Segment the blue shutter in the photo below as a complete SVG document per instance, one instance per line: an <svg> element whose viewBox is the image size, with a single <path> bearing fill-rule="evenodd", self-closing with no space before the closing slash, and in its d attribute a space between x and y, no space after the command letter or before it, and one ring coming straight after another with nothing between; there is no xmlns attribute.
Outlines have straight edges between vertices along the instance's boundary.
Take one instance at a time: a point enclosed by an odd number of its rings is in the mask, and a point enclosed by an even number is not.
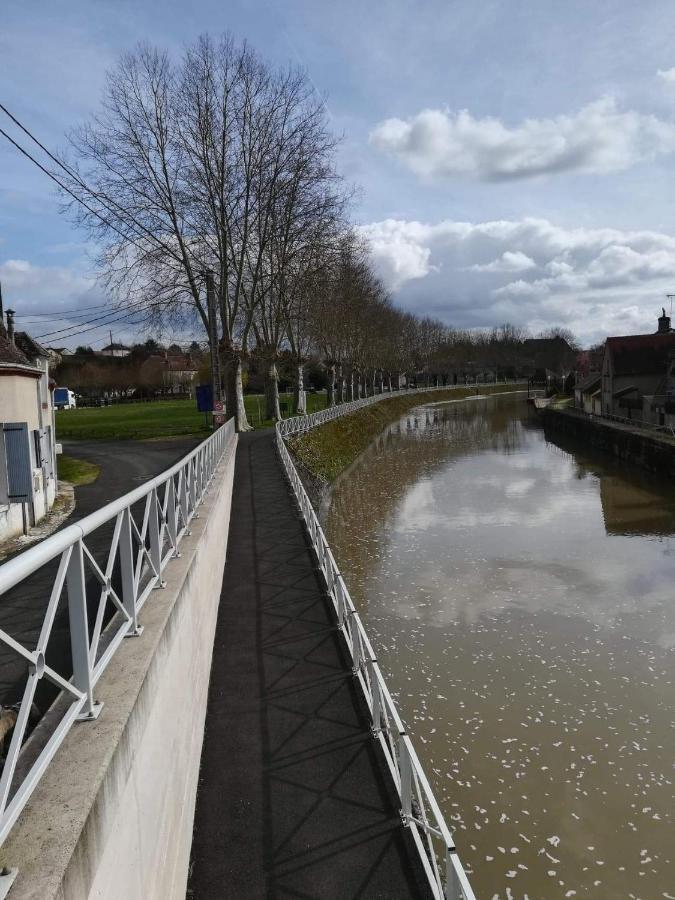
<svg viewBox="0 0 675 900"><path fill-rule="evenodd" d="M7 479L8 500L15 502L29 502L32 498L32 470L29 433L27 423L4 423L3 431Z"/></svg>

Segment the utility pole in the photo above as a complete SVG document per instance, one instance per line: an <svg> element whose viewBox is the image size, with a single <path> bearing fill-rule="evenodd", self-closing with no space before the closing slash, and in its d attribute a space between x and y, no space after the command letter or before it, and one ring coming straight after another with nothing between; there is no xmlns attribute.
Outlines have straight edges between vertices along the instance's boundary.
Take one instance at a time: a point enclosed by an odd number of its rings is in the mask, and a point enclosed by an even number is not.
<svg viewBox="0 0 675 900"><path fill-rule="evenodd" d="M220 372L218 348L217 327L217 313L214 278L213 270L208 269L205 274L206 284L209 339L211 363L212 386L213 404L221 400L220 381Z"/></svg>

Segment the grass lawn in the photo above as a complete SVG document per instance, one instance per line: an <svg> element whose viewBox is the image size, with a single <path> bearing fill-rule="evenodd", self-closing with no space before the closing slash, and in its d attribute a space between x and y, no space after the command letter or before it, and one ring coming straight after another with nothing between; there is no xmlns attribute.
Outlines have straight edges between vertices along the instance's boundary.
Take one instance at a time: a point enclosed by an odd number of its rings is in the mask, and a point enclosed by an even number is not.
<svg viewBox="0 0 675 900"><path fill-rule="evenodd" d="M76 485L80 485L89 484L96 480L100 472L100 467L93 463L64 455L57 456L57 468L58 478Z"/></svg>
<svg viewBox="0 0 675 900"><path fill-rule="evenodd" d="M128 403L109 406L56 411L56 440L67 439L91 440L146 439L191 435L207 435L211 430L205 423L205 414L198 412L194 400L164 400L145 403ZM264 420L265 408L264 396L256 395L245 395L245 405L249 420L256 428L273 424L268 420ZM307 394L309 413L324 408L326 403L326 394ZM285 417L292 414L292 395L283 393L280 397L282 408L282 413Z"/></svg>

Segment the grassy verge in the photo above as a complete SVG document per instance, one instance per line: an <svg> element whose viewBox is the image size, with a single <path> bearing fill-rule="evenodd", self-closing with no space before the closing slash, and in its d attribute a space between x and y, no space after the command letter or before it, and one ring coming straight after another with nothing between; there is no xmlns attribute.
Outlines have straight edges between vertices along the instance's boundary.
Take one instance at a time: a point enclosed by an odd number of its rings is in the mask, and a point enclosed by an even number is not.
<svg viewBox="0 0 675 900"><path fill-rule="evenodd" d="M413 407L426 403L457 399L480 394L500 393L517 390L519 386L510 384L485 387L469 386L465 388L455 388L430 394L414 394L402 396L395 396L336 419L303 435L288 440L289 448L301 466L312 478L324 483L330 483L354 461L382 431L390 423Z"/></svg>
<svg viewBox="0 0 675 900"><path fill-rule="evenodd" d="M83 460L78 459L65 455L61 455L57 457L57 466L58 478L75 485L82 485L89 484L95 481L100 473L100 467L93 463Z"/></svg>
<svg viewBox="0 0 675 900"><path fill-rule="evenodd" d="M205 414L197 411L195 400L168 400L143 403L130 403L99 407L56 411L56 429L57 439L91 440L146 439L194 435L205 436L211 432ZM265 409L264 397L257 395L245 395L245 405L249 421L257 427L271 426L271 421L264 419ZM325 407L325 394L307 394L309 413ZM291 415L293 406L291 394L282 394L280 398L284 415Z"/></svg>

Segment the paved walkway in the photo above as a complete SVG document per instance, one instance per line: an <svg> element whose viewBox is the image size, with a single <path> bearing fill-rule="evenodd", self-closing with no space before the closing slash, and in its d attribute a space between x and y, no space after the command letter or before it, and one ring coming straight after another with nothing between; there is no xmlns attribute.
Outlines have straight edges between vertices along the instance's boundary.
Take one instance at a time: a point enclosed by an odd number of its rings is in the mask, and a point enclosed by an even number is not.
<svg viewBox="0 0 675 900"><path fill-rule="evenodd" d="M299 518L268 431L242 436L239 442L228 551L216 634L196 814L188 897L200 900L215 898L300 898L322 900L358 898L404 898L429 896L409 835L401 825L397 804L380 752L366 725L367 719Z"/></svg>

